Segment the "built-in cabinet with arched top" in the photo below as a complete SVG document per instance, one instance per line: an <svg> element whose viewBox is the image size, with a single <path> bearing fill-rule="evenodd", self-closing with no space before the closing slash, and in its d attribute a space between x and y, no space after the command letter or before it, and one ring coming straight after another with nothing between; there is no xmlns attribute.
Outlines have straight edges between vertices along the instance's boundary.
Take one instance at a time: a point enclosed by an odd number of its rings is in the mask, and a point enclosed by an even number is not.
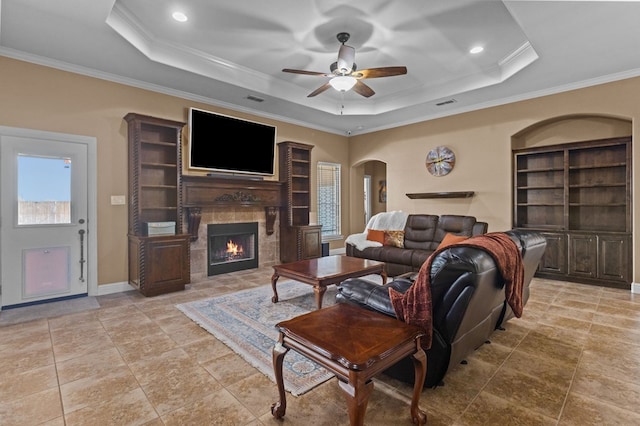
<svg viewBox="0 0 640 426"><path fill-rule="evenodd" d="M631 137L617 137L583 142L552 145L514 150L514 227L538 230L547 238L547 249L538 270L537 276L616 287L627 288L631 281Z"/></svg>

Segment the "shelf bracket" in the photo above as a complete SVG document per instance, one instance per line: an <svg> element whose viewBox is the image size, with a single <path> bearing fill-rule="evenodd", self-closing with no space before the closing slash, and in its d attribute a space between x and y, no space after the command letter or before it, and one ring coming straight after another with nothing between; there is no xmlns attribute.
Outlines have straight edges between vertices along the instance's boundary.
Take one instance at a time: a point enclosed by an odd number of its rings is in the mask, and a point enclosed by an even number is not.
<svg viewBox="0 0 640 426"><path fill-rule="evenodd" d="M188 233L191 234L191 241L196 241L198 238L198 230L200 225L201 217L201 207L187 207L188 227Z"/></svg>
<svg viewBox="0 0 640 426"><path fill-rule="evenodd" d="M274 232L274 225L276 217L277 217L278 207L274 206L266 206L265 208L266 222L266 234L271 236Z"/></svg>

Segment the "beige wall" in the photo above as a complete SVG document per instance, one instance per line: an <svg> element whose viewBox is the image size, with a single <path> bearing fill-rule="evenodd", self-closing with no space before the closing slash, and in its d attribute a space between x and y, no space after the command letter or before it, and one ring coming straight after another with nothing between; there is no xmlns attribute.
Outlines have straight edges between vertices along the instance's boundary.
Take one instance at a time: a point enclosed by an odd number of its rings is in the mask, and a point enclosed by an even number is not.
<svg viewBox="0 0 640 426"><path fill-rule="evenodd" d="M127 128L123 118L128 112L132 112L187 122L188 107L196 107L277 125L278 141L291 140L316 145L311 155L315 166L316 161L333 161L348 165L348 141L345 137L236 112L209 105L71 73L6 58L0 56L0 126L6 126L97 137L97 171L98 285L127 281L127 206L111 206L109 196L127 194ZM343 200L348 200L349 192L345 191ZM315 180L312 184L312 196L315 192Z"/></svg>
<svg viewBox="0 0 640 426"><path fill-rule="evenodd" d="M640 115L640 77L510 104L354 137L350 138L350 159L352 167L370 160L380 160L387 164L388 210L402 210L409 213L458 214L472 215L489 223L489 231L500 231L512 228L512 148L594 139L619 135L623 131L633 135L638 134L638 119ZM438 145L446 145L456 153L456 165L451 173L443 177L434 177L427 172L424 162L427 152ZM405 194L416 192L438 192L442 191L475 191L475 196L467 199L408 199ZM640 229L636 206L640 197L639 185L633 185L633 229ZM356 230L359 219L356 209L358 201L352 199L351 225ZM633 241L634 253L638 252L640 245L640 234L635 232ZM639 164L640 152L633 147L633 164ZM640 282L640 269L634 264L634 282ZM356 166L351 176L358 178ZM634 183L636 174L634 167L632 172ZM579 117L565 120L568 116Z"/></svg>
<svg viewBox="0 0 640 426"><path fill-rule="evenodd" d="M0 125L91 136L97 137L98 165L98 283L103 284L127 281L126 252L127 206L110 206L110 195L127 194L127 154L126 127L123 116L130 111L170 119L187 121L187 107L193 106L278 125L278 141L290 140L313 144L312 158L314 165L318 161L343 163L343 235L361 231L364 227L362 189L365 161L377 160L386 163L387 209L410 212L470 214L488 222L490 231L511 229L511 148L523 145L547 144L563 141L592 139L595 134L617 134L621 126L612 126L615 130L603 130L608 124L590 118L588 125L539 126L555 122L560 117L575 115L614 117L626 122L635 136L640 109L640 77L439 119L349 138L253 116L187 100L6 58L0 56ZM424 160L428 151L437 145L446 145L456 153L456 168L446 177L432 177L426 170ZM407 192L475 191L475 197L467 199L413 200L406 197ZM640 269L634 266L634 282L640 282ZM640 226L633 204L633 228ZM634 254L640 247L638 233L634 237ZM640 200L640 189L634 184L634 200ZM633 162L638 164L640 151L633 149ZM342 247L342 241L331 243L331 248ZM314 205L316 180L312 184Z"/></svg>

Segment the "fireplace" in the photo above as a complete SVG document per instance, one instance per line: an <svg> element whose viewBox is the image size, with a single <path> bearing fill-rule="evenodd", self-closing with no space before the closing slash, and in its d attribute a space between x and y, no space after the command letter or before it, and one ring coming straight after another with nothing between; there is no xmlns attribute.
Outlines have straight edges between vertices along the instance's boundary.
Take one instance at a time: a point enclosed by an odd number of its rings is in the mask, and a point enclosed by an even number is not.
<svg viewBox="0 0 640 426"><path fill-rule="evenodd" d="M256 268L259 266L258 257L258 222L244 223L207 224L207 241L208 274L209 276L242 270Z"/></svg>

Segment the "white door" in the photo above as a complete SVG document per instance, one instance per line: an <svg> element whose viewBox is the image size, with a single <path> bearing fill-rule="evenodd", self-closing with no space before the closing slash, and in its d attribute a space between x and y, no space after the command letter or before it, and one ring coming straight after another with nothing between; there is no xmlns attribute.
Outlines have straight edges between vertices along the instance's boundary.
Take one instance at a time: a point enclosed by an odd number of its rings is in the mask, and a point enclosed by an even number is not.
<svg viewBox="0 0 640 426"><path fill-rule="evenodd" d="M88 149L87 144L25 136L0 135L1 246L1 309L21 306L59 299L78 297L88 294L88 269L96 267L88 262L89 243L87 231L88 209L88 181L87 177Z"/></svg>

